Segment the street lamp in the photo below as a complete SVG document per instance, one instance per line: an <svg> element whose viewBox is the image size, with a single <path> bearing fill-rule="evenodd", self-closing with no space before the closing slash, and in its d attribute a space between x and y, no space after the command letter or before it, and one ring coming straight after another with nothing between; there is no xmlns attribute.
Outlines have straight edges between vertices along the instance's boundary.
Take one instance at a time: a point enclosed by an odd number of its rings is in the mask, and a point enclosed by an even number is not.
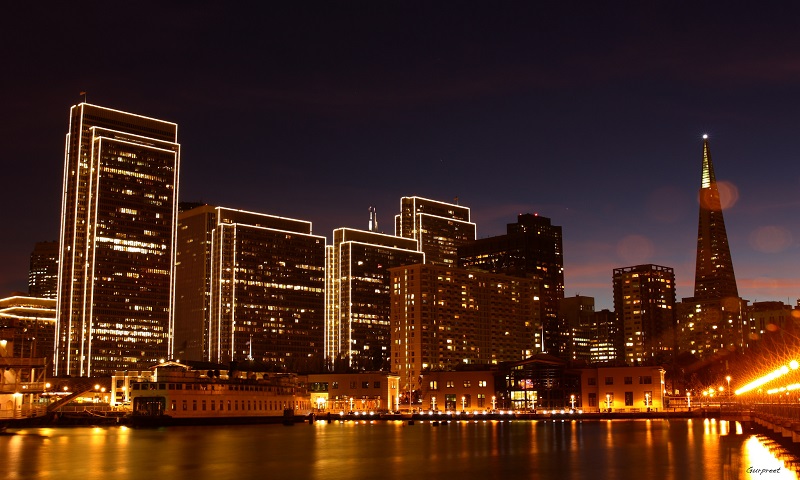
<svg viewBox="0 0 800 480"><path fill-rule="evenodd" d="M492 396L492 408L493 412L495 410L496 402L496 396Z"/></svg>
<svg viewBox="0 0 800 480"><path fill-rule="evenodd" d="M575 408L575 396L573 393L571 396L571 409L574 410Z"/></svg>
<svg viewBox="0 0 800 480"><path fill-rule="evenodd" d="M687 408L691 408L691 392L687 391L686 393L687 399Z"/></svg>
<svg viewBox="0 0 800 480"><path fill-rule="evenodd" d="M462 396L462 413L464 413L465 409L465 396Z"/></svg>
<svg viewBox="0 0 800 480"><path fill-rule="evenodd" d="M648 412L650 411L650 395L649 393L645 393L645 406Z"/></svg>
<svg viewBox="0 0 800 480"><path fill-rule="evenodd" d="M728 392L728 400L730 404L731 393L730 395L730 385L731 377L732 376L728 375L726 377Z"/></svg>
<svg viewBox="0 0 800 480"><path fill-rule="evenodd" d="M610 394L606 394L606 402L607 410L609 413L611 409L611 405Z"/></svg>

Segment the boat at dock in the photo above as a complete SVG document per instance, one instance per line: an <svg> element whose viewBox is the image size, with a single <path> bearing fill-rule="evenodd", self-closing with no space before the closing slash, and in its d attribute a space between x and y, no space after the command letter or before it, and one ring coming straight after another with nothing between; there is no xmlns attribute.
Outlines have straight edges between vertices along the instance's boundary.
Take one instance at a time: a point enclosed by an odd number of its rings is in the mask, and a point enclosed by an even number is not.
<svg viewBox="0 0 800 480"><path fill-rule="evenodd" d="M176 362L165 362L154 367L155 373L151 378L130 383L131 419L132 426L274 423L292 423L303 420L312 412L309 396L294 374L242 372L231 372L225 375L218 375L214 370L195 370L187 365Z"/></svg>

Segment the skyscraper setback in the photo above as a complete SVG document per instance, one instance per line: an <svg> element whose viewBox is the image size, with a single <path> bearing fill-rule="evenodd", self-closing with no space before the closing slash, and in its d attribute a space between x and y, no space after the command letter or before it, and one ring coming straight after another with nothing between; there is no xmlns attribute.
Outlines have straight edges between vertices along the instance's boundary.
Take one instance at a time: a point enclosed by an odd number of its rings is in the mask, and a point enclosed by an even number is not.
<svg viewBox="0 0 800 480"><path fill-rule="evenodd" d="M476 225L470 221L470 209L462 206L414 196L401 198L401 213L395 216L395 235L401 237L417 240L417 250L425 253L425 262L436 265L453 266L458 266L458 247L476 240Z"/></svg>
<svg viewBox="0 0 800 480"><path fill-rule="evenodd" d="M86 376L108 374L116 370L143 368L170 354L172 283L180 153L175 123L85 103L71 107L65 154L60 242L59 279L54 374L60 375Z"/></svg>

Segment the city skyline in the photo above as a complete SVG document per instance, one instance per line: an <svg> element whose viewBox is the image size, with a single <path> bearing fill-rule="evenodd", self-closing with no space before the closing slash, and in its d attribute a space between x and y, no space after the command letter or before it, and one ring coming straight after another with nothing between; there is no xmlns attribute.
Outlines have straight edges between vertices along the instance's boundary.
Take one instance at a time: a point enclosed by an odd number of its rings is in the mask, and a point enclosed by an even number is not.
<svg viewBox="0 0 800 480"><path fill-rule="evenodd" d="M27 290L28 260L36 242L57 240L66 112L87 90L88 102L170 121L181 125L182 160L180 201L198 201L310 221L315 234L331 238L334 228L367 228L369 206L376 207L381 229L388 234L401 197L415 195L470 207L478 238L502 234L519 213L538 213L563 227L565 294L594 296L597 309L612 308L612 269L650 262L675 268L677 298L691 297L696 249L697 192L702 156L702 134L709 134L718 180L733 192L735 201L724 212L741 297L751 301L778 300L794 303L798 296L797 189L800 178L796 162L797 58L798 44L789 7L764 11L735 6L700 5L687 9L646 6L571 7L554 5L504 10L426 8L343 10L327 5L316 15L300 8L254 9L237 14L222 7L201 4L191 10L161 6L162 19L113 6L73 12L62 6L35 13L41 24L28 32L24 21L3 33L26 41L9 53L9 76L0 81L10 95L3 125L4 166L16 175L1 193L15 233L0 242L0 289L6 294ZM78 21L98 31L84 39L96 49L91 61L68 61L68 27ZM139 31L144 25L162 27L169 18L175 29L154 28L150 37L104 43L111 33ZM13 6L10 17L30 18L33 7ZM123 57L124 74L114 68Z"/></svg>

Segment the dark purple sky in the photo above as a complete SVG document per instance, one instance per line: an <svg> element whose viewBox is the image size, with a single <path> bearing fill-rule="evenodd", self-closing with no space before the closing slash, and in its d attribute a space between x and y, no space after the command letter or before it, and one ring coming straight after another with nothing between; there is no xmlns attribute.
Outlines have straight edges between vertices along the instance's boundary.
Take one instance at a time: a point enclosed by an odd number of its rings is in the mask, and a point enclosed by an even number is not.
<svg viewBox="0 0 800 480"><path fill-rule="evenodd" d="M26 289L28 257L36 241L58 239L64 138L70 109L84 89L92 103L177 122L182 152L180 199L200 201L313 221L315 233L329 235L336 226L367 227L369 205L376 205L383 228L391 234L401 195L418 195L470 206L481 237L502 233L518 213L536 212L563 226L566 293L596 296L597 308L612 308L611 269L651 262L676 268L679 297L692 295L703 133L709 133L717 178L731 187L735 198L725 215L741 295L750 300L794 300L800 296L798 197L800 182L800 10L791 2L527 2L342 2L264 2L260 3L162 2L63 2L56 6L6 6L0 20L3 105L1 151L4 172L0 200L6 206L0 245L0 296Z"/></svg>

